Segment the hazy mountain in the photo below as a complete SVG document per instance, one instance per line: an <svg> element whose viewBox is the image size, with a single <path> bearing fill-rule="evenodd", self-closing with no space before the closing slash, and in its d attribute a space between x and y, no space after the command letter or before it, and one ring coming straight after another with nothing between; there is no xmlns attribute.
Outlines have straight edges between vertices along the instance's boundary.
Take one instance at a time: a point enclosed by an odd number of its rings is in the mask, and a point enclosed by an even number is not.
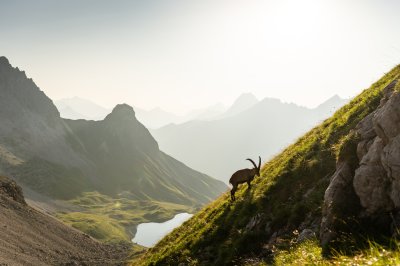
<svg viewBox="0 0 400 266"><path fill-rule="evenodd" d="M166 201L189 205L204 203L219 195L226 187L223 183L193 170L159 150L157 143L146 128L136 119L133 109L127 105L119 105L102 121L70 120L61 119L57 109L49 98L21 71L11 66L5 57L0 57L0 119L2 126L0 130L0 171L11 176L33 190L52 197L65 199L74 197L83 191L98 191L112 196L123 192L135 199Z"/></svg>
<svg viewBox="0 0 400 266"><path fill-rule="evenodd" d="M184 115L178 115L164 110L158 107L150 110L146 110L136 107L134 107L137 119L148 128L156 129L169 124L180 124L192 120L207 120L214 119L225 112L225 107L221 104L216 104L206 108L196 109L191 111ZM72 98L57 100L54 103L59 111L62 118L73 119L100 120L104 119L111 111L111 110L101 106L89 100L78 97L72 97Z"/></svg>
<svg viewBox="0 0 400 266"><path fill-rule="evenodd" d="M257 158L260 154L264 161L281 150L307 130L314 126L323 119L328 117L332 112L332 102L339 107L337 97L314 109L310 109L292 104L284 103L276 99L267 98L255 104L256 99L249 94L239 98L230 110L241 110L234 106L252 106L247 109L235 115L211 121L193 121L178 125L169 125L156 130L152 130L153 135L159 143L161 149L195 169L202 171L227 182L233 172L242 167L248 167L252 166L244 159L249 158Z"/></svg>
<svg viewBox="0 0 400 266"><path fill-rule="evenodd" d="M54 103L58 109L62 118L73 119L103 120L107 114L109 114L110 110L95 103L89 100L77 97L72 97L74 98L63 99L55 101Z"/></svg>
<svg viewBox="0 0 400 266"><path fill-rule="evenodd" d="M135 107L135 112L138 120L142 123L148 128L159 128L168 124L173 123L180 123L180 121L184 119L184 118L175 114L166 111L158 107L150 110L146 110L139 108Z"/></svg>
<svg viewBox="0 0 400 266"><path fill-rule="evenodd" d="M223 114L226 110L226 107L221 103L217 103L217 104L204 108L196 109L191 111L187 114L184 116L184 120L181 120L180 124L191 120L201 120L203 121L212 120Z"/></svg>
<svg viewBox="0 0 400 266"><path fill-rule="evenodd" d="M334 112L344 105L349 102L349 99L343 99L338 96L339 95L335 95L333 96L321 104L317 106L314 110L315 112L320 114L322 116L332 115Z"/></svg>
<svg viewBox="0 0 400 266"><path fill-rule="evenodd" d="M229 109L218 117L214 117L219 119L222 118L233 116L242 112L250 108L259 102L258 100L253 94L249 93L244 93L237 98Z"/></svg>

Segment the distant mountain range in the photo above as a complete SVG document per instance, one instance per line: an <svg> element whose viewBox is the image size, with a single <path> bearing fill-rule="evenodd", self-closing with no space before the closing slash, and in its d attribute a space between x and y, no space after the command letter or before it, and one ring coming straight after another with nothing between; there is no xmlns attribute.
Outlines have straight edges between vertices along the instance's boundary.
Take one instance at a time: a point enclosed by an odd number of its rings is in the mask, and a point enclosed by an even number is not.
<svg viewBox="0 0 400 266"><path fill-rule="evenodd" d="M196 109L191 111L185 115L177 115L166 111L158 107L150 110L145 110L140 108L134 107L135 113L138 120L148 128L155 129L173 123L178 124L193 120L208 120L213 119L224 113L225 107L221 104L215 104L215 105L200 109ZM55 101L54 103L57 107L60 113L61 117L69 119L103 120L112 110L104 107L103 107L89 100L77 97L68 98Z"/></svg>
<svg viewBox="0 0 400 266"><path fill-rule="evenodd" d="M226 187L223 183L191 169L160 150L157 143L146 128L137 120L132 107L124 104L116 106L103 120L95 121L62 119L53 102L20 70L11 66L5 57L0 57L0 135L0 172L10 176L32 191L57 199L71 199L86 191L97 191L112 196L124 196L139 200L155 200L194 206L205 203L218 196ZM92 116L107 112L103 108L94 105L86 106L84 102L74 99L78 113L83 110Z"/></svg>
<svg viewBox="0 0 400 266"><path fill-rule="evenodd" d="M72 97L74 98L69 98L53 101L59 111L62 118L73 119L99 120L104 119L111 111L110 109L106 108L95 103L89 100L78 97Z"/></svg>
<svg viewBox="0 0 400 266"><path fill-rule="evenodd" d="M310 109L293 104L284 103L277 99L267 98L260 101L250 94L245 94L240 97L231 108L217 119L210 121L192 121L178 125L171 124L156 130L150 131L164 151L197 170L201 171L227 182L233 172L244 167L251 167L246 158L256 158L260 155L265 160L277 153L302 134L330 115L348 101L334 96L314 109Z"/></svg>

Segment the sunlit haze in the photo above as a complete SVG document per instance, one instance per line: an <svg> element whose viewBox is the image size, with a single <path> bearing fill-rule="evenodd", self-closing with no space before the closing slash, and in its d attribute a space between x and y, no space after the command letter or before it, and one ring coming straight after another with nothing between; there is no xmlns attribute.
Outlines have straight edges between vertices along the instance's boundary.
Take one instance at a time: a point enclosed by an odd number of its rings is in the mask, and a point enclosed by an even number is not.
<svg viewBox="0 0 400 266"><path fill-rule="evenodd" d="M101 1L97 0L77 1L30 1L0 0L0 55L6 56L12 64L24 70L49 97L56 99L77 96L91 100L107 107L123 102L146 109L158 107L177 113L183 113L195 108L205 107L219 102L228 105L242 93L251 92L259 98L272 97L306 106L313 107L336 94L344 98L355 96L383 74L400 62L400 37L398 33L400 1L392 0L333 0L205 1Z"/></svg>

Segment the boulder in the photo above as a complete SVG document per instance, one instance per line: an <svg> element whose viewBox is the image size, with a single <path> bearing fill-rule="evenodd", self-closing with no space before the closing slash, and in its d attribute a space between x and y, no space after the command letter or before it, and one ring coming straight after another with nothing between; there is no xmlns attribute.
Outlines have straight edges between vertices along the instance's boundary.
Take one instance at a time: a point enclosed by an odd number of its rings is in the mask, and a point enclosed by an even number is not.
<svg viewBox="0 0 400 266"><path fill-rule="evenodd" d="M389 196L390 181L387 176L384 168L381 162L381 155L383 151L384 145L383 141L377 136L366 154L362 159L360 163L360 167L356 170L353 183L354 189L360 200L361 205L365 209L367 213L372 214L382 211L389 211L393 206Z"/></svg>
<svg viewBox="0 0 400 266"><path fill-rule="evenodd" d="M386 103L385 105L378 109L373 118L374 129L378 136L384 141L385 145L393 138L400 134L400 94L395 92Z"/></svg>
<svg viewBox="0 0 400 266"><path fill-rule="evenodd" d="M1 176L0 177L0 195L2 195L11 198L15 201L20 203L26 205L26 203L22 192L22 188L16 184L16 182L7 177Z"/></svg>
<svg viewBox="0 0 400 266"><path fill-rule="evenodd" d="M338 237L337 231L343 224L343 217L350 217L351 214L357 212L359 207L352 184L353 178L353 173L350 165L347 161L342 161L337 163L337 170L333 175L330 183L326 191L325 190L323 209L323 217L321 222L320 237L321 244L324 248L333 240ZM349 203L349 199L353 200Z"/></svg>
<svg viewBox="0 0 400 266"><path fill-rule="evenodd" d="M365 117L355 128L357 135L356 144L353 149L359 162L354 165L354 158L339 158L335 172L325 193L324 200L320 234L320 240L323 247L332 247L332 243L338 243L342 234L345 238L347 233L355 231L371 234L388 234L397 235L400 222L400 114L400 93L394 90L396 82L392 82L385 88L378 108Z"/></svg>
<svg viewBox="0 0 400 266"><path fill-rule="evenodd" d="M297 243L301 243L307 240L310 240L316 238L316 235L314 231L310 229L304 229L299 235L297 239Z"/></svg>

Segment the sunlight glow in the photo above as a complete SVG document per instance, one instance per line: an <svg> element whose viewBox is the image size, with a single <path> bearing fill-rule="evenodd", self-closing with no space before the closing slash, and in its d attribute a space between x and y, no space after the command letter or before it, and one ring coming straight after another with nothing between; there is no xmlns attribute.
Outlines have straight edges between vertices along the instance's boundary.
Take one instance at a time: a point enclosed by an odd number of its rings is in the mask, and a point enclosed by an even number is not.
<svg viewBox="0 0 400 266"><path fill-rule="evenodd" d="M118 103L124 102L147 109L158 107L179 113L221 102L228 106L243 92L253 92L258 98L273 97L311 107L315 106L335 94L345 97L353 97L400 61L400 38L397 27L400 23L400 17L396 12L400 7L400 2L391 0L378 1L370 0L262 0L246 1L241 0L169 1L120 1L116 4L105 1L83 2L74 0L64 4L44 4L27 2L24 6L4 5L0 12L0 29L6 42L0 42L0 50L15 65L24 69L47 94L54 99L78 96L89 99L110 108ZM29 50L23 48L29 42ZM6 23L11 19L17 23Z"/></svg>

